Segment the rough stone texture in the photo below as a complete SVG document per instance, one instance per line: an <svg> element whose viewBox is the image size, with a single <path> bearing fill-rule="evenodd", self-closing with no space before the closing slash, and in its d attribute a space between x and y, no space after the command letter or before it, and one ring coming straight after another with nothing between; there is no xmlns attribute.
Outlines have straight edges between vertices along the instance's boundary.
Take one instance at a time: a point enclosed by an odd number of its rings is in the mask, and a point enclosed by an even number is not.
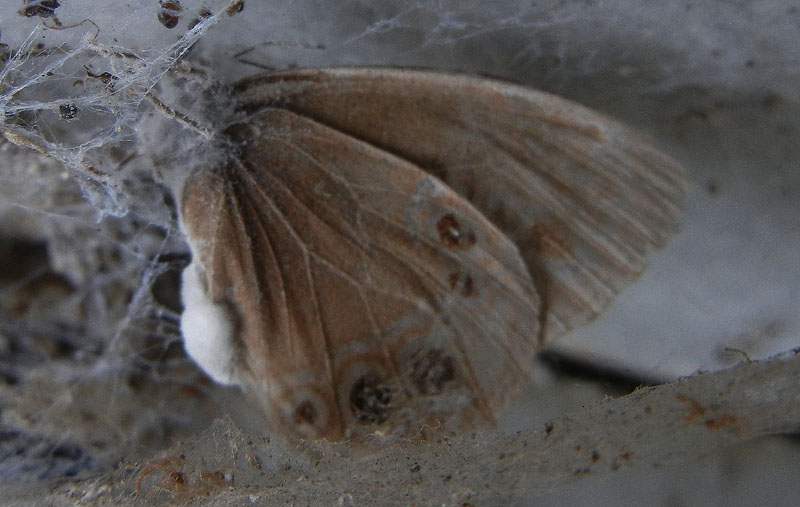
<svg viewBox="0 0 800 507"><path fill-rule="evenodd" d="M269 505L297 504L408 505L524 505L534 497L588 478L602 477L632 469L653 471L672 465L686 463L763 436L800 431L800 350L765 361L746 363L721 372L697 374L669 384L640 389L624 397L602 401L557 418L540 427L511 434L429 435L427 439L412 441L384 441L378 438L360 445L305 442L293 448L242 431L229 420L218 420L207 430L144 463L123 463L114 474L54 486L46 500L55 504L69 504L77 500L132 505L144 500L190 506L201 500L206 505L237 505L250 502Z"/></svg>

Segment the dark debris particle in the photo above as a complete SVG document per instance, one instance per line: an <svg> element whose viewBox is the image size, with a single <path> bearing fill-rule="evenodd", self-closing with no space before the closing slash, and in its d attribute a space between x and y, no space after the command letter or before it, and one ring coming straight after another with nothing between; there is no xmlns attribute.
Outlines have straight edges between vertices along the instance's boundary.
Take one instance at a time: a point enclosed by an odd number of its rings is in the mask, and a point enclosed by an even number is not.
<svg viewBox="0 0 800 507"><path fill-rule="evenodd" d="M20 13L26 17L36 17L47 18L53 16L55 11L60 5L57 0L25 0L25 4Z"/></svg>
<svg viewBox="0 0 800 507"><path fill-rule="evenodd" d="M245 4L245 0L234 0L226 9L226 13L231 16L238 13L242 12L244 8Z"/></svg>
<svg viewBox="0 0 800 507"><path fill-rule="evenodd" d="M110 89L113 89L114 82L118 80L118 78L109 72L94 73L86 66L84 66L87 76L94 79L98 79L101 83Z"/></svg>
<svg viewBox="0 0 800 507"><path fill-rule="evenodd" d="M187 484L187 481L185 473L181 472L172 472L170 475L170 479L174 484L179 485L183 485Z"/></svg>
<svg viewBox="0 0 800 507"><path fill-rule="evenodd" d="M171 29L178 25L182 8L178 0L170 0L164 1L162 0L159 2L160 6L159 12L157 16L160 23L167 28Z"/></svg>
<svg viewBox="0 0 800 507"><path fill-rule="evenodd" d="M76 105L71 103L59 105L59 114L62 120L71 120L76 118L80 110Z"/></svg>

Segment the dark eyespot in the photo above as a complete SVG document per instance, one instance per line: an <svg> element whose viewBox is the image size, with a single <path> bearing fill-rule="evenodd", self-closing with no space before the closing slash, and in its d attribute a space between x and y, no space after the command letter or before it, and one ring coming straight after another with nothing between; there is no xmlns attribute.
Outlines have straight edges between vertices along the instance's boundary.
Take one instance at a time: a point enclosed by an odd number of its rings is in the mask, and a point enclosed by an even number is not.
<svg viewBox="0 0 800 507"><path fill-rule="evenodd" d="M453 214L449 213L442 216L438 221L436 225L440 240L446 247L452 250L465 250L471 248L476 242L474 232L462 230L461 224Z"/></svg>
<svg viewBox="0 0 800 507"><path fill-rule="evenodd" d="M358 421L364 424L378 424L384 422L389 416L392 408L391 404L392 398L391 388L382 384L374 378L368 377L361 377L353 386L350 392L350 402L353 413Z"/></svg>
<svg viewBox="0 0 800 507"><path fill-rule="evenodd" d="M317 416L317 412L314 406L309 400L306 400L297 405L294 412L294 419L296 424L306 424L313 425Z"/></svg>
<svg viewBox="0 0 800 507"><path fill-rule="evenodd" d="M446 355L441 349L432 349L419 356L413 363L411 375L411 379L420 394L438 394L444 389L445 384L455 379L455 363L452 356Z"/></svg>

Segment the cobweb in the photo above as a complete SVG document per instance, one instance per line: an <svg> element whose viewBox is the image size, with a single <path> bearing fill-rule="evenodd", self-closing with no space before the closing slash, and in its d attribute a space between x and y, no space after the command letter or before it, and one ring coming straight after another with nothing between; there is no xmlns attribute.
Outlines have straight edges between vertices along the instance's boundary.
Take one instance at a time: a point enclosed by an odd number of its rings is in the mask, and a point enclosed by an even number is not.
<svg viewBox="0 0 800 507"><path fill-rule="evenodd" d="M177 296L178 274L189 258L176 222L172 192L160 179L149 156L138 149L145 108L158 102L151 90L222 13L196 12L197 20L177 38L123 37L142 28L136 25L143 13L121 5L106 5L105 26L82 16L73 21L72 12L90 12L78 5L41 12L27 26L29 34L4 48L9 52L0 76L6 138L3 188L4 280L2 330L7 357L4 363L4 467L9 479L37 479L75 474L84 469L103 469L119 459L123 450L156 448L178 433L202 426L203 414L209 412L203 389L208 384L184 356L177 326L181 309ZM7 4L4 12L15 13Z"/></svg>
<svg viewBox="0 0 800 507"><path fill-rule="evenodd" d="M32 481L101 472L122 461L148 456L228 413L248 413L237 393L213 386L183 354L179 332L178 278L190 257L176 218L174 191L187 172L220 156L208 135L227 118L226 86L249 74L294 66L383 65L424 67L491 75L552 91L608 112L646 131L688 167L693 183L684 233L674 242L622 308L647 317L634 322L612 316L591 331L596 336L565 348L580 357L600 358L647 378L667 379L730 363L713 356L730 343L758 358L797 346L800 273L790 253L800 251L796 216L798 177L789 170L800 157L792 137L800 128L796 119L800 97L800 14L792 2L653 2L584 0L502 1L307 0L146 2L63 0L0 0L0 110L3 114L0 207L0 471L3 481ZM745 236L768 234L719 270L718 281L689 286L699 273ZM730 209L737 213L726 231L731 241L708 241L708 231L724 222ZM511 410L521 427L541 422L524 407ZM746 272L765 282L761 291L747 278L727 276L725 270ZM730 305L714 304L720 294L741 293L746 287L751 298L729 298ZM716 208L708 204L713 186L723 189ZM557 381L546 377L539 382L554 390ZM761 167L772 169L765 183Z"/></svg>

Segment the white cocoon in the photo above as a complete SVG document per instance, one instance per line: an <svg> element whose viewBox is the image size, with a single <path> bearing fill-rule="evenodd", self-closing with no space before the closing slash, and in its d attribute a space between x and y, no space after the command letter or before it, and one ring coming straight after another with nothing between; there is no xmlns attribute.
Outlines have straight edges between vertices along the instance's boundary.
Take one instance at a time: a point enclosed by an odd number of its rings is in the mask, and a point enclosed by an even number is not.
<svg viewBox="0 0 800 507"><path fill-rule="evenodd" d="M225 305L214 303L208 296L199 275L200 267L193 262L182 273L181 297L184 307L180 326L184 341L184 347L189 356L215 381L224 385L241 385L235 362L235 349L233 338L235 327L231 312Z"/></svg>

